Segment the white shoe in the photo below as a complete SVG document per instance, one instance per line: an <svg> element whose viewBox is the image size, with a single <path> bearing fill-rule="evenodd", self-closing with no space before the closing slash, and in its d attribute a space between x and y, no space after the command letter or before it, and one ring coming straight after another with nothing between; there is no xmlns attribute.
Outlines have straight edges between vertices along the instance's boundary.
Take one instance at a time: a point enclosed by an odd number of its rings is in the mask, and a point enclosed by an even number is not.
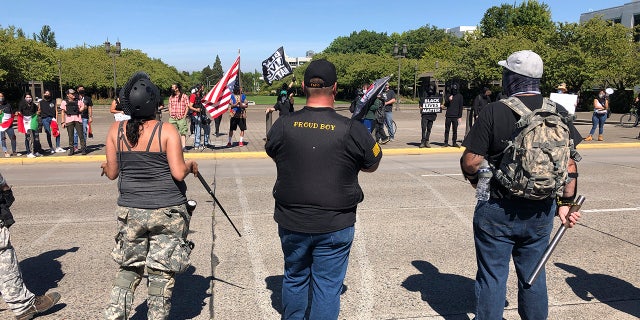
<svg viewBox="0 0 640 320"><path fill-rule="evenodd" d="M59 147L55 149L55 152L60 153L64 153L66 150L60 147Z"/></svg>
<svg viewBox="0 0 640 320"><path fill-rule="evenodd" d="M34 158L37 156L32 153L28 153L30 154L27 154L27 158Z"/></svg>

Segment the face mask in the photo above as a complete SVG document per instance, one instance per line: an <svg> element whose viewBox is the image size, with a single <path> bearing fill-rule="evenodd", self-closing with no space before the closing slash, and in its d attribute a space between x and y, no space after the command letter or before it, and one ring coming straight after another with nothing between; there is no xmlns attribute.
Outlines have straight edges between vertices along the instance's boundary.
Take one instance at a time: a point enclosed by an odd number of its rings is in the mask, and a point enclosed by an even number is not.
<svg viewBox="0 0 640 320"><path fill-rule="evenodd" d="M83 90L79 90L78 93L82 95L86 92Z"/></svg>
<svg viewBox="0 0 640 320"><path fill-rule="evenodd" d="M50 97L50 95L44 95L44 99L49 99Z"/></svg>
<svg viewBox="0 0 640 320"><path fill-rule="evenodd" d="M32 98L26 98L25 100L28 102L32 102Z"/></svg>
<svg viewBox="0 0 640 320"><path fill-rule="evenodd" d="M4 97L0 97L0 103L4 102L5 100L5 98Z"/></svg>
<svg viewBox="0 0 640 320"><path fill-rule="evenodd" d="M601 98L601 99L605 97L605 95L601 94L600 93L599 98Z"/></svg>

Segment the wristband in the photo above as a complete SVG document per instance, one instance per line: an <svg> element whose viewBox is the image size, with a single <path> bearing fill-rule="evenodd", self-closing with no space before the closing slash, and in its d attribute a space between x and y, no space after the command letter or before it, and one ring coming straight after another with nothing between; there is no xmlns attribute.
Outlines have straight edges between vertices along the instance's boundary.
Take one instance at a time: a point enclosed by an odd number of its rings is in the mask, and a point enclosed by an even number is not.
<svg viewBox="0 0 640 320"><path fill-rule="evenodd" d="M574 201L575 199L575 195L572 197L560 197L558 196L556 200L558 206L572 206L576 203Z"/></svg>

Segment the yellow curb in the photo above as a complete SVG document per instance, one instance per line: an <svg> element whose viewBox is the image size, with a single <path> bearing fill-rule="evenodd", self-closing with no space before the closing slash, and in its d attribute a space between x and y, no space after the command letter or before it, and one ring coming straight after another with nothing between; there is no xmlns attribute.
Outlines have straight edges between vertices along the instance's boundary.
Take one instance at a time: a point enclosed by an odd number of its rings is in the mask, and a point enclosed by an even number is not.
<svg viewBox="0 0 640 320"><path fill-rule="evenodd" d="M34 158L18 157L4 158L0 158L0 164L6 164L23 165L43 163L68 163L91 162L102 162L106 161L105 155L83 155L63 156L50 156ZM184 153L185 159L203 160L232 159L264 159L269 158L265 151L256 151L254 152L248 151L246 152L226 152ZM413 155L432 154L461 153L466 149L463 147L458 148L454 147L442 147L438 146L430 148L383 148L383 155ZM576 149L630 148L640 148L640 142L618 143L611 143L594 142L590 143L580 143Z"/></svg>
<svg viewBox="0 0 640 320"><path fill-rule="evenodd" d="M608 143L600 142L594 141L596 142L584 142L580 143L577 147L577 149L588 149L609 148L639 148L640 146L640 142L618 143Z"/></svg>

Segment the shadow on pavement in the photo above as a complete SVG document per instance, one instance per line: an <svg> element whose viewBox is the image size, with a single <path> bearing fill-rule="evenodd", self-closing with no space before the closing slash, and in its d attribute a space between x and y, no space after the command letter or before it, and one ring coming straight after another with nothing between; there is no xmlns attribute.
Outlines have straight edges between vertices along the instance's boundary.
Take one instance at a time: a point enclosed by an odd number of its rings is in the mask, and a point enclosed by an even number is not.
<svg viewBox="0 0 640 320"><path fill-rule="evenodd" d="M578 297L585 301L590 301L595 299L615 309L640 319L640 304L631 302L640 300L640 289L627 281L605 274L591 274L581 268L561 263L555 263L556 266L574 275L565 280Z"/></svg>
<svg viewBox="0 0 640 320"><path fill-rule="evenodd" d="M272 291L271 298L272 306L278 313L282 315L282 289L283 275L279 275L275 276L270 276L265 278L265 282L268 289ZM310 306L305 313L305 319L309 317L310 308L311 304L311 296L310 294L308 306ZM341 294L343 294L348 290L347 286L343 284L342 290Z"/></svg>
<svg viewBox="0 0 640 320"><path fill-rule="evenodd" d="M428 303L432 309L445 319L449 320L468 319L467 313L471 313L475 312L475 305L474 280L469 278L453 274L443 274L430 262L418 260L413 260L412 264L420 273L408 277L402 284L403 287L412 292L420 292L422 300Z"/></svg>
<svg viewBox="0 0 640 320"><path fill-rule="evenodd" d="M40 255L22 260L19 264L23 275L24 281L28 289L36 295L42 295L53 288L57 288L59 283L64 276L61 263L56 260L65 255L65 254L78 251L79 247L71 247L73 248L54 250L42 253Z"/></svg>

